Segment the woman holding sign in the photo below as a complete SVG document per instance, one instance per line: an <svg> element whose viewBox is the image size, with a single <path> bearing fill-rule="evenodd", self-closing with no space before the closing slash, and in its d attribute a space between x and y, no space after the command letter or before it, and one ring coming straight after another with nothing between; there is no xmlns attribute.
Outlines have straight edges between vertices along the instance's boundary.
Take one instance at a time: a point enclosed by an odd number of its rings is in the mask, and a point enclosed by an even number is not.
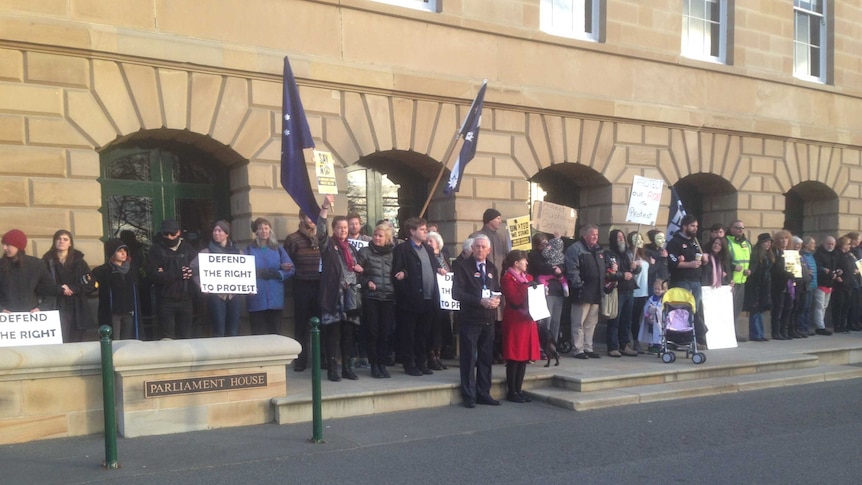
<svg viewBox="0 0 862 485"><path fill-rule="evenodd" d="M357 263L364 269L359 278L359 282L363 290L362 304L363 318L362 322L366 329L367 341L367 352L373 378L387 378L391 377L386 368L386 361L388 356L387 337L394 320L394 288L391 277L393 242L392 227L387 223L376 225L369 245L359 249Z"/></svg>
<svg viewBox="0 0 862 485"><path fill-rule="evenodd" d="M240 295L232 294L226 294L206 293L205 298L211 324L211 337L237 336L239 332L239 322L241 302ZM207 253L220 254L242 254L241 250L235 246L230 236L231 232L231 224L224 220L219 220L212 225L212 238L208 246L200 251L198 255ZM195 275L198 275L198 258L195 258L191 265ZM200 280L196 276L196 282L200 285Z"/></svg>
<svg viewBox="0 0 862 485"><path fill-rule="evenodd" d="M532 400L521 391L528 361L540 360L538 329L537 325L530 315L528 305L528 289L533 281L533 277L527 273L527 252L513 249L506 257L503 263L504 272L501 278L501 291L506 300L502 324L502 348L503 356L506 360L507 392L507 400L518 403L528 402Z"/></svg>

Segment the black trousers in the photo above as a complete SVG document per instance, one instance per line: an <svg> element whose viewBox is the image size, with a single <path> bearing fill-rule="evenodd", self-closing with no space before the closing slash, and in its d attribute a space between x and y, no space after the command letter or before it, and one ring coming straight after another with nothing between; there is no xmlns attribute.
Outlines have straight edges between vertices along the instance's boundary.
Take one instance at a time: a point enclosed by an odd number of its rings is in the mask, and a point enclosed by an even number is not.
<svg viewBox="0 0 862 485"><path fill-rule="evenodd" d="M252 335L279 334L279 328L282 320L283 310L279 309L275 310L271 309L267 310L249 312L249 317Z"/></svg>
<svg viewBox="0 0 862 485"><path fill-rule="evenodd" d="M422 307L407 309L403 307L398 307L396 325L398 326L399 350L404 368L409 369L416 368L423 369L427 367L427 343L432 326L435 313L434 306L437 302L430 300L424 300Z"/></svg>
<svg viewBox="0 0 862 485"><path fill-rule="evenodd" d="M386 363L388 356L388 350L387 339L392 323L394 316L394 302L390 300L389 301L363 298L363 316L362 325L365 330L367 356L371 365Z"/></svg>
<svg viewBox="0 0 862 485"><path fill-rule="evenodd" d="M348 366L353 348L353 334L355 324L351 322L342 320L321 326L321 335L323 342L324 352L329 360L329 366L337 358L340 344L342 363L343 366Z"/></svg>
<svg viewBox="0 0 862 485"><path fill-rule="evenodd" d="M161 333L161 338L168 338L172 339L179 338L191 338L191 332L193 313L193 301L190 299L174 299L162 298L159 302L158 311L158 316Z"/></svg>
<svg viewBox="0 0 862 485"><path fill-rule="evenodd" d="M310 345L309 339L310 329L310 319L315 316L320 318L319 294L320 282L309 280L298 280L294 279L294 338L301 344L302 349L295 363L300 365L306 368Z"/></svg>
<svg viewBox="0 0 862 485"><path fill-rule="evenodd" d="M493 321L486 325L478 324L465 324L461 322L459 326L461 392L464 399L474 401L479 397L483 398L490 397L495 332Z"/></svg>

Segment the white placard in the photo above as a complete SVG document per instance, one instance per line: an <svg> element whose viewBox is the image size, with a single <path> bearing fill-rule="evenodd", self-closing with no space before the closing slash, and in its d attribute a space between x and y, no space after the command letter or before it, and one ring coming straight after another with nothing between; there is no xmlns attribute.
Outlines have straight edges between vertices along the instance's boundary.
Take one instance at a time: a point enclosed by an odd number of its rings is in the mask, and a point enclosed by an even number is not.
<svg viewBox="0 0 862 485"><path fill-rule="evenodd" d="M708 348L712 350L737 347L732 291L731 286L723 286L716 288L709 286L702 286L702 303L704 314L704 322L708 330L706 337Z"/></svg>
<svg viewBox="0 0 862 485"><path fill-rule="evenodd" d="M198 257L200 286L202 293L231 294L257 294L255 259L253 255L213 253L200 253Z"/></svg>
<svg viewBox="0 0 862 485"><path fill-rule="evenodd" d="M0 347L27 346L38 345L63 344L59 311L54 311L26 312L0 313Z"/></svg>
<svg viewBox="0 0 862 485"><path fill-rule="evenodd" d="M361 240L353 239L347 239L348 242L357 252L364 247L368 246L369 242Z"/></svg>
<svg viewBox="0 0 862 485"><path fill-rule="evenodd" d="M540 285L536 286L532 286L528 288L528 307L531 317L535 322L546 318L550 318L550 312L548 307L545 293L546 289L544 285Z"/></svg>
<svg viewBox="0 0 862 485"><path fill-rule="evenodd" d="M329 194L338 195L338 190L336 180L334 164L332 154L329 152L314 150L313 153L315 162L315 166L318 183L318 192L321 194Z"/></svg>
<svg viewBox="0 0 862 485"><path fill-rule="evenodd" d="M664 182L659 179L651 179L635 175L633 180L631 196L625 221L652 226L656 224Z"/></svg>
<svg viewBox="0 0 862 485"><path fill-rule="evenodd" d="M785 262L785 271L790 272L794 278L802 278L801 256L798 250L784 250L783 255Z"/></svg>
<svg viewBox="0 0 862 485"><path fill-rule="evenodd" d="M453 273L449 272L445 275L436 274L437 281L440 300L440 308L446 310L460 310L460 302L452 298Z"/></svg>
<svg viewBox="0 0 862 485"><path fill-rule="evenodd" d="M533 201L532 225L539 231L551 234L559 232L561 236L568 236L573 235L577 219L577 212L575 209L565 206L543 201Z"/></svg>

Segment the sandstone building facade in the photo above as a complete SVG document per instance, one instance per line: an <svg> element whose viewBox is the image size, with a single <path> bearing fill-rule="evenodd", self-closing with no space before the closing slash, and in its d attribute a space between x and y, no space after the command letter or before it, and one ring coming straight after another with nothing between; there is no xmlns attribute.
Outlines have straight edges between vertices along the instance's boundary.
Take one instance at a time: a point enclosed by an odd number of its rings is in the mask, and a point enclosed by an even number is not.
<svg viewBox="0 0 862 485"><path fill-rule="evenodd" d="M862 209L862 64L862 6L841 1L627 0L157 0L37 0L25 2L1 0L0 5L0 229L21 228L31 237L29 254L42 255L56 229L69 228L92 265L102 262L102 240L130 228L146 241L163 218L178 217L192 238L205 238L210 221L223 217L233 221L236 240L249 240L249 220L268 216L279 239L295 229L297 208L279 185L282 58L289 56L318 149L332 151L337 162L340 192L335 207L360 209L367 220L418 214L443 163L443 156L484 78L488 83L477 156L468 166L459 194L447 199L438 188L427 213L452 245L480 226L483 209L496 206L506 217L529 214L531 201L540 197L580 209L580 221L634 228L623 221L634 174L675 183L688 209L708 224L742 218L753 234L785 227L805 235L858 231Z"/></svg>

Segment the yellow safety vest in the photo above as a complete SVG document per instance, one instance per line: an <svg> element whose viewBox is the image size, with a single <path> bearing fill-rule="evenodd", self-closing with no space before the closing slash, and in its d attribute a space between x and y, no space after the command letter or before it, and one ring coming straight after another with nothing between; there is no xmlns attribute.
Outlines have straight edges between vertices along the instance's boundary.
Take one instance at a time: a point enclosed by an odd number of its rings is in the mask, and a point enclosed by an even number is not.
<svg viewBox="0 0 862 485"><path fill-rule="evenodd" d="M747 279L743 272L749 269L749 266L751 254L751 243L746 238L742 243L738 243L733 236L726 236L728 243L728 248L731 255L731 261L734 269L733 274L733 282L736 284L744 284ZM743 271L736 271L735 269L737 265L741 265Z"/></svg>

